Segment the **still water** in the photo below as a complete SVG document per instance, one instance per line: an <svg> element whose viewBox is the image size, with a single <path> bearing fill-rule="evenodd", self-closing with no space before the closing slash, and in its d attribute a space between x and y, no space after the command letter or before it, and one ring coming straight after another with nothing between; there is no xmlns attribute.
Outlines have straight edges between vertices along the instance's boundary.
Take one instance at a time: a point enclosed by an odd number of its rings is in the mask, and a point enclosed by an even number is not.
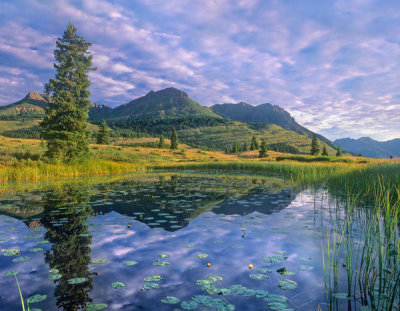
<svg viewBox="0 0 400 311"><path fill-rule="evenodd" d="M23 298L30 301L30 310L298 310L327 309L322 256L323 247L332 218L332 205L326 192L291 188L278 178L259 178L219 176L214 174L196 175L165 175L149 175L96 185L79 183L59 185L29 192L2 192L0 198L0 310L22 310L17 284L14 275L16 271ZM347 291L344 273L339 279L339 290ZM338 310L348 310L348 300L338 301Z"/></svg>

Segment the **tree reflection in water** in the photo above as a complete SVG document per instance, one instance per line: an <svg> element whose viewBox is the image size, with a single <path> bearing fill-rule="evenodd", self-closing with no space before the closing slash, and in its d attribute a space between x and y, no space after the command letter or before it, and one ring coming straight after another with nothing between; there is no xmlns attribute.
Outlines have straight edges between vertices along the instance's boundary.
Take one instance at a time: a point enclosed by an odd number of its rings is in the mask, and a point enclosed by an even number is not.
<svg viewBox="0 0 400 311"><path fill-rule="evenodd" d="M88 205L90 197L87 191L79 189L79 186L64 186L50 190L44 197L44 214L42 222L47 231L44 238L52 244L51 249L45 252L45 260L49 265L51 269L57 269L62 278L54 281L56 285L54 295L57 301L57 307L70 311L84 309L87 303L92 301L89 294L93 288L91 275L98 275L89 271L89 265L91 261L90 252L90 245L92 241L89 231L87 221L92 211L92 207ZM78 284L71 284L67 281L74 278L88 278L86 282Z"/></svg>

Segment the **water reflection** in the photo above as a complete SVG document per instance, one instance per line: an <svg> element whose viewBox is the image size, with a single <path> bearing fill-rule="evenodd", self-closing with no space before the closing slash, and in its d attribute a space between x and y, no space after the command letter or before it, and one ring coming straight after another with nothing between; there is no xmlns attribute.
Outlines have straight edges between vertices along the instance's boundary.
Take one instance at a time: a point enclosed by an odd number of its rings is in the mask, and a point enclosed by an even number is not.
<svg viewBox="0 0 400 311"><path fill-rule="evenodd" d="M73 311L83 309L88 302L92 301L89 294L93 288L92 280L92 276L97 274L89 271L89 265L91 261L90 255L92 239L86 222L93 210L88 204L89 198L88 192L83 190L76 186L64 186L48 191L43 198L43 215L41 219L42 224L46 230L45 237L51 244L50 249L45 252L45 261L49 266L49 270L54 271L53 275L59 274L60 278L54 281L55 285L54 294L56 301L57 307L64 310ZM75 278L84 278L88 280L79 284L70 284L70 280Z"/></svg>

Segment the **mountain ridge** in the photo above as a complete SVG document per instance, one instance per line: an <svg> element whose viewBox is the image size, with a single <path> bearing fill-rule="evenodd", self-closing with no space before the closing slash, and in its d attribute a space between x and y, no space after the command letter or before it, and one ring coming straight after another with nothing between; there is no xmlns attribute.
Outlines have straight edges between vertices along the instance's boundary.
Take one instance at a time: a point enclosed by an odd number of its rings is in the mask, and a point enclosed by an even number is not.
<svg viewBox="0 0 400 311"><path fill-rule="evenodd" d="M396 138L391 140L385 141L378 141L373 139L369 137L362 137L357 139L349 138L344 138L335 140L334 143L343 148L357 154L361 153L364 156L376 158L390 158L390 156L395 157L400 157L400 138Z"/></svg>

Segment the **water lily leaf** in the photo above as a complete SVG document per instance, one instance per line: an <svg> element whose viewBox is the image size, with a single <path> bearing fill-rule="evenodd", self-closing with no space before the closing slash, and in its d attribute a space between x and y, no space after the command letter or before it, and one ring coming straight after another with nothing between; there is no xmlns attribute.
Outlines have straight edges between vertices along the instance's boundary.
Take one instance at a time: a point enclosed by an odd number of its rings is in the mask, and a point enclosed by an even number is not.
<svg viewBox="0 0 400 311"><path fill-rule="evenodd" d="M100 259L98 260L94 260L93 259L92 264L108 264L109 262L108 260L104 259Z"/></svg>
<svg viewBox="0 0 400 311"><path fill-rule="evenodd" d="M314 269L314 267L312 266L304 265L300 265L298 269L301 271L310 271Z"/></svg>
<svg viewBox="0 0 400 311"><path fill-rule="evenodd" d="M286 260L289 257L281 256L265 256L267 257L263 257L263 261L267 263L274 264L279 264Z"/></svg>
<svg viewBox="0 0 400 311"><path fill-rule="evenodd" d="M57 268L53 268L48 271L51 273L59 273L59 270Z"/></svg>
<svg viewBox="0 0 400 311"><path fill-rule="evenodd" d="M29 249L30 252L34 252L34 253L43 251L43 248L33 248Z"/></svg>
<svg viewBox="0 0 400 311"><path fill-rule="evenodd" d="M145 290L156 289L154 288L159 288L159 284L157 283L150 282L146 282L143 287Z"/></svg>
<svg viewBox="0 0 400 311"><path fill-rule="evenodd" d="M193 310L197 308L199 304L194 301L183 301L181 304L182 309L187 310Z"/></svg>
<svg viewBox="0 0 400 311"><path fill-rule="evenodd" d="M265 298L269 293L268 291L264 290L256 290L256 297L259 298Z"/></svg>
<svg viewBox="0 0 400 311"><path fill-rule="evenodd" d="M312 261L312 258L310 257L298 257L294 260L308 262Z"/></svg>
<svg viewBox="0 0 400 311"><path fill-rule="evenodd" d="M208 280L212 283L219 281L222 281L223 279L222 277L214 275L210 275L208 278Z"/></svg>
<svg viewBox="0 0 400 311"><path fill-rule="evenodd" d="M332 295L337 299L344 300L352 300L353 298L348 296L348 294L346 293L336 293Z"/></svg>
<svg viewBox="0 0 400 311"><path fill-rule="evenodd" d="M260 268L259 267L258 272L264 274L271 273L274 272L270 269L266 268Z"/></svg>
<svg viewBox="0 0 400 311"><path fill-rule="evenodd" d="M295 272L290 272L285 269L287 268L279 268L281 269L277 269L276 272L283 276L290 276L295 275Z"/></svg>
<svg viewBox="0 0 400 311"><path fill-rule="evenodd" d="M51 243L47 240L41 240L43 241L38 241L37 244L44 244Z"/></svg>
<svg viewBox="0 0 400 311"><path fill-rule="evenodd" d="M114 282L110 285L115 289L117 289L122 287L126 287L126 284L121 282Z"/></svg>
<svg viewBox="0 0 400 311"><path fill-rule="evenodd" d="M185 248L194 248L195 245L193 244L188 244L186 245L182 246Z"/></svg>
<svg viewBox="0 0 400 311"><path fill-rule="evenodd" d="M88 311L100 311L105 309L109 306L107 304L103 303L96 303L92 304L89 304L87 305L85 310Z"/></svg>
<svg viewBox="0 0 400 311"><path fill-rule="evenodd" d="M47 299L47 295L43 295L37 294L35 295L34 295L28 298L27 301L28 304L31 304L40 302L46 299Z"/></svg>
<svg viewBox="0 0 400 311"><path fill-rule="evenodd" d="M60 274L52 274L47 277L51 280L57 280L62 278L62 275Z"/></svg>
<svg viewBox="0 0 400 311"><path fill-rule="evenodd" d="M151 277L146 277L145 276L144 281L149 282L157 282L162 280L164 279L160 276L149 276Z"/></svg>
<svg viewBox="0 0 400 311"><path fill-rule="evenodd" d="M2 255L7 256L18 256L20 251L19 249L9 249Z"/></svg>
<svg viewBox="0 0 400 311"><path fill-rule="evenodd" d="M165 261L157 261L153 263L153 265L158 266L163 266L161 267L169 266L170 264L169 262Z"/></svg>
<svg viewBox="0 0 400 311"><path fill-rule="evenodd" d="M12 260L14 262L21 262L26 261L31 259L31 257L27 256L20 256L22 257L18 257Z"/></svg>
<svg viewBox="0 0 400 311"><path fill-rule="evenodd" d="M6 272L2 274L2 277L10 277L15 276L20 272L14 271L8 271L10 272Z"/></svg>
<svg viewBox="0 0 400 311"><path fill-rule="evenodd" d="M138 264L139 263L133 260L130 261L124 261L122 264L126 266L130 266Z"/></svg>
<svg viewBox="0 0 400 311"><path fill-rule="evenodd" d="M160 254L158 257L162 259L167 258L169 258L169 255L167 254Z"/></svg>
<svg viewBox="0 0 400 311"><path fill-rule="evenodd" d="M180 301L181 300L176 297L170 296L166 296L165 298L161 299L161 302L168 304L178 304Z"/></svg>
<svg viewBox="0 0 400 311"><path fill-rule="evenodd" d="M267 297L263 300L265 300L270 303L274 303L273 302L286 304L288 302L288 298L287 297L275 294L271 294L271 293L267 295Z"/></svg>
<svg viewBox="0 0 400 311"><path fill-rule="evenodd" d="M277 250L279 251L273 251L273 253L282 255L287 253L285 252L287 251L281 251Z"/></svg>
<svg viewBox="0 0 400 311"><path fill-rule="evenodd" d="M268 304L268 306L271 310L284 311L288 310L288 306L286 304L278 302L272 302Z"/></svg>
<svg viewBox="0 0 400 311"><path fill-rule="evenodd" d="M250 278L257 280L264 280L269 278L268 275L265 274L261 274L256 273L248 275L250 276Z"/></svg>
<svg viewBox="0 0 400 311"><path fill-rule="evenodd" d="M281 289L286 290L292 290L296 288L297 288L297 283L295 281L287 279L284 279L279 281L279 285L278 285Z"/></svg>
<svg viewBox="0 0 400 311"><path fill-rule="evenodd" d="M88 281L88 278L71 278L73 279L69 279L68 282L68 283L72 285L73 284L79 284L84 283Z"/></svg>
<svg viewBox="0 0 400 311"><path fill-rule="evenodd" d="M200 253L202 254L198 254L194 257L202 259L204 258L207 258L208 256L208 254Z"/></svg>

